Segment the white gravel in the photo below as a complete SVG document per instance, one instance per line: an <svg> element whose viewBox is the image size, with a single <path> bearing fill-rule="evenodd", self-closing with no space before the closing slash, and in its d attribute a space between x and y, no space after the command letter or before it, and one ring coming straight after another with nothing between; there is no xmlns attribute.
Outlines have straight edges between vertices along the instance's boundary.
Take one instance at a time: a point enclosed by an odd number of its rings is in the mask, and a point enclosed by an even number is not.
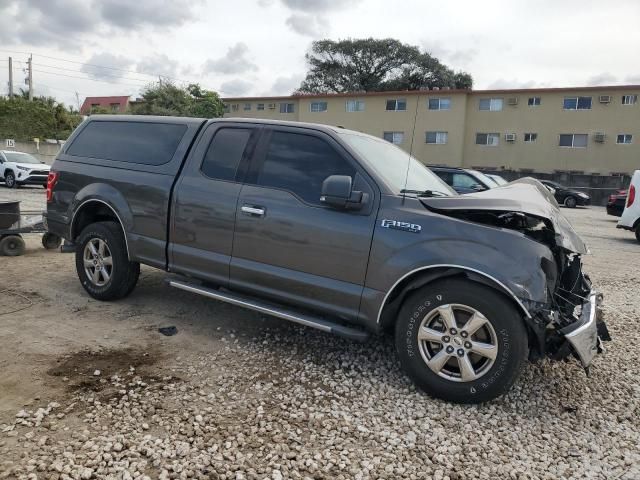
<svg viewBox="0 0 640 480"><path fill-rule="evenodd" d="M510 393L499 400L480 406L460 406L434 400L415 390L399 368L390 338L374 339L362 345L291 325L257 331L225 330L219 349L208 354L170 351L174 337L167 338L159 365L110 367L100 363L101 375L91 376L97 365L85 365L92 383L55 398L45 398L15 413L15 417L0 425L0 478L51 479L283 479L287 478L378 479L640 479L640 348L638 283L640 279L640 247L625 233L617 230L601 208L567 212L594 252L584 262L595 283L605 294L607 320L615 340L607 345L607 352L597 358L588 378L574 361L530 365Z"/></svg>

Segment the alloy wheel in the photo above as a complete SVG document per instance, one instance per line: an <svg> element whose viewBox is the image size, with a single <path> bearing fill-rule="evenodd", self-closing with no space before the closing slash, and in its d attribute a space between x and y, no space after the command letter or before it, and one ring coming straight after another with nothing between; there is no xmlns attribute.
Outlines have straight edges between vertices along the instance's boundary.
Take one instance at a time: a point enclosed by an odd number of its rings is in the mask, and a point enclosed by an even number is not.
<svg viewBox="0 0 640 480"><path fill-rule="evenodd" d="M87 243L84 249L83 258L84 269L87 276L94 285L100 287L107 284L113 273L113 261L110 249L104 240L97 238L92 238Z"/></svg>

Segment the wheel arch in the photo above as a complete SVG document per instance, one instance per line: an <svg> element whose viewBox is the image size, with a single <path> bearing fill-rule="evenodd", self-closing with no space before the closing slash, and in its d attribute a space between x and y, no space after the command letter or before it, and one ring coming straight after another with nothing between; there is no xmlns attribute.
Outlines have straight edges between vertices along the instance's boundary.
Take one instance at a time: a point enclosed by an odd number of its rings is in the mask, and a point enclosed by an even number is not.
<svg viewBox="0 0 640 480"><path fill-rule="evenodd" d="M74 211L70 226L70 235L72 240L75 240L83 229L90 224L102 221L114 221L118 223L123 232L127 253L127 257L130 259L129 247L124 223L121 218L116 209L103 200L93 198L83 201Z"/></svg>
<svg viewBox="0 0 640 480"><path fill-rule="evenodd" d="M531 314L522 302L506 285L491 275L476 269L461 265L447 264L440 264L423 267L410 271L397 280L385 296L378 313L377 322L381 328L386 328L395 323L395 317L406 297L413 291L435 281L445 278L454 277L464 277L471 281L482 284L494 289L502 295L511 303L527 318L531 318Z"/></svg>

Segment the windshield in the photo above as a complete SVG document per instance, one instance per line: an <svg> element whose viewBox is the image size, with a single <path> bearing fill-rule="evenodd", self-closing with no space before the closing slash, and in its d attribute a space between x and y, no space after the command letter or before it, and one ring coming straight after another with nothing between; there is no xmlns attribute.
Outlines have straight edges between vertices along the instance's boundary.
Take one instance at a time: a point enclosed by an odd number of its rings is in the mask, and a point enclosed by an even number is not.
<svg viewBox="0 0 640 480"><path fill-rule="evenodd" d="M41 162L37 159L29 154L12 152L4 152L5 156L9 162L21 163L30 164L40 164Z"/></svg>
<svg viewBox="0 0 640 480"><path fill-rule="evenodd" d="M498 186L498 182L489 177L485 174L479 171L475 170L468 170L469 172L479 180L484 183L486 187L492 188L496 186Z"/></svg>
<svg viewBox="0 0 640 480"><path fill-rule="evenodd" d="M422 163L404 151L385 140L363 135L340 133L345 142L359 154L386 182L389 186L399 193L403 190L430 191L450 196L458 194ZM407 176L407 161L411 162Z"/></svg>

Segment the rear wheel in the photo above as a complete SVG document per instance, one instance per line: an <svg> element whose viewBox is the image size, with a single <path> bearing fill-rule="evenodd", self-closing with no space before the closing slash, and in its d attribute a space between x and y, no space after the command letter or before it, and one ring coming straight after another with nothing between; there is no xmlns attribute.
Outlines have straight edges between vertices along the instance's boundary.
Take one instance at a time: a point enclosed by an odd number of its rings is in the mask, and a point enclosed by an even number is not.
<svg viewBox="0 0 640 480"><path fill-rule="evenodd" d="M57 249L61 244L61 237L58 236L49 232L45 232L42 237L42 244L44 248L50 250Z"/></svg>
<svg viewBox="0 0 640 480"><path fill-rule="evenodd" d="M123 231L118 223L108 221L91 224L82 231L76 242L76 270L82 285L91 296L99 300L113 300L125 297L135 288L140 270L139 262L129 262Z"/></svg>
<svg viewBox="0 0 640 480"><path fill-rule="evenodd" d="M15 176L16 175L12 172L7 172L5 175L5 185L9 188L17 188L17 184Z"/></svg>
<svg viewBox="0 0 640 480"><path fill-rule="evenodd" d="M564 205L569 208L575 208L577 204L577 202L576 198L572 196L569 196L565 198Z"/></svg>
<svg viewBox="0 0 640 480"><path fill-rule="evenodd" d="M19 256L23 254L25 250L25 243L21 236L17 235L8 235L3 237L0 241L0 255L9 256Z"/></svg>
<svg viewBox="0 0 640 480"><path fill-rule="evenodd" d="M636 227L635 231L635 235L638 242L640 242L640 222Z"/></svg>
<svg viewBox="0 0 640 480"><path fill-rule="evenodd" d="M464 280L450 279L427 285L413 293L403 304L396 325L396 345L402 366L415 383L432 396L459 403L478 403L494 399L507 391L516 380L527 357L527 334L520 314L512 304L499 293L488 287Z"/></svg>

